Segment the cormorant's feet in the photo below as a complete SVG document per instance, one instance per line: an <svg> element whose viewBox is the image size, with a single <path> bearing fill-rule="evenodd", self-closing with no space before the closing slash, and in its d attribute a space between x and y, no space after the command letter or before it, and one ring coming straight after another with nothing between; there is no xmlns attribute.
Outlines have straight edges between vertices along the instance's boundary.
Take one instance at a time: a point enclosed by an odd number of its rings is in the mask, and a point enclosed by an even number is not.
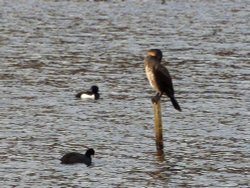
<svg viewBox="0 0 250 188"><path fill-rule="evenodd" d="M156 103L160 100L160 96L159 95L155 95L157 96L153 96L152 99L151 97L152 103Z"/></svg>

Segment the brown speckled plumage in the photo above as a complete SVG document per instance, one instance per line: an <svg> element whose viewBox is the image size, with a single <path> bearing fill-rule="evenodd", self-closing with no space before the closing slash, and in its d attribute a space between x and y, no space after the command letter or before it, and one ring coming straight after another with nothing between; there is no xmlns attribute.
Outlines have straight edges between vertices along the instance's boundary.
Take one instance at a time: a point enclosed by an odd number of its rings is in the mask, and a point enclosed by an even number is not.
<svg viewBox="0 0 250 188"><path fill-rule="evenodd" d="M157 95L161 96L164 94L168 96L170 98L173 105L178 111L181 111L181 109L176 99L175 99L173 86L171 77L166 67L165 67L161 64L162 54L161 50L157 49L152 49L147 52L147 55L144 61L146 75L152 88L156 91L157 91Z"/></svg>

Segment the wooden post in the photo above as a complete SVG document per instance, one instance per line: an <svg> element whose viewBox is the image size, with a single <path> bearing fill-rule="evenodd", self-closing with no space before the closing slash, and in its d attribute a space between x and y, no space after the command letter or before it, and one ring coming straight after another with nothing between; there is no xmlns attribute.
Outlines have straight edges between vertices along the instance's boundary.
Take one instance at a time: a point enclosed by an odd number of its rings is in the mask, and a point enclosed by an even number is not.
<svg viewBox="0 0 250 188"><path fill-rule="evenodd" d="M160 98L159 100L155 101L152 100L153 102L154 113L155 127L156 146L158 152L163 152L164 145L163 144L162 126L161 109Z"/></svg>

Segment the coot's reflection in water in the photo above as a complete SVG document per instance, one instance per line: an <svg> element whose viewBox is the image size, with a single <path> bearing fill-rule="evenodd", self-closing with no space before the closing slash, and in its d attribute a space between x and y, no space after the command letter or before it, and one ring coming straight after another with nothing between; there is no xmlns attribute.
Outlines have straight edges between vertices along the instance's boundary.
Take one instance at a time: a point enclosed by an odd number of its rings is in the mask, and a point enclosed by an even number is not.
<svg viewBox="0 0 250 188"><path fill-rule="evenodd" d="M157 1L108 1L104 2L86 1L40 1L26 0L25 3L10 1L0 2L1 22L0 37L1 105L0 118L1 158L0 182L5 187L224 187L249 187L250 172L249 145L249 79L249 47L247 42L249 13L247 0L225 1L166 1L165 5ZM164 157L156 155L151 97L155 94L150 87L145 75L143 61L145 53L151 48L160 48L163 52L164 62L172 76L177 98L183 112L175 112L166 96L162 101L162 113L164 145ZM88 168L84 165L61 165L59 159L66 151L83 151L83 144L93 147L97 152L93 160L94 164ZM76 91L96 84L100 89L101 98L97 100L75 100Z"/></svg>

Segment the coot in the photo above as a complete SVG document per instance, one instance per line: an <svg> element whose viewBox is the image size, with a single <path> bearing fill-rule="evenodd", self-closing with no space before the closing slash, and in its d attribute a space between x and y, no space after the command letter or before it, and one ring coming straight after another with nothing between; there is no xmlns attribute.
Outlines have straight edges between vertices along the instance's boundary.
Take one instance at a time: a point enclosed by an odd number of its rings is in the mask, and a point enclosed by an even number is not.
<svg viewBox="0 0 250 188"><path fill-rule="evenodd" d="M91 148L87 150L85 154L81 154L76 152L71 152L64 155L60 160L61 160L61 164L68 164L83 163L87 165L88 166L90 166L92 162L91 155L94 155L95 153L94 149Z"/></svg>

